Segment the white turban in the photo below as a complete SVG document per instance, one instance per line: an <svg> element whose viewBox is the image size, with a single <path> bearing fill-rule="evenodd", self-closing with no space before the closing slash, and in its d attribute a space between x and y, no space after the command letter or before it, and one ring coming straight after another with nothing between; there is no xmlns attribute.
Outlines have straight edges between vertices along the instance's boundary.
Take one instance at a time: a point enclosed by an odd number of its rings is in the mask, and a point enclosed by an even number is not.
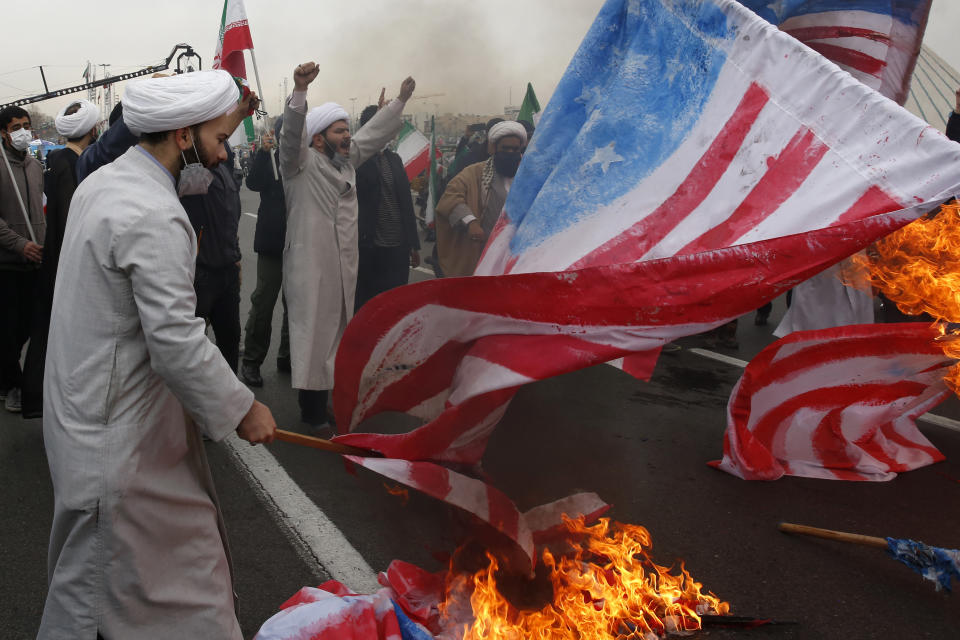
<svg viewBox="0 0 960 640"><path fill-rule="evenodd" d="M55 119L55 126L58 133L68 139L81 137L94 128L99 120L99 109L89 101L81 99L70 103L61 110ZM79 103L80 107L75 113L68 115L64 114L68 108Z"/></svg>
<svg viewBox="0 0 960 640"><path fill-rule="evenodd" d="M314 135L323 131L336 122L343 119L349 123L349 115L343 107L338 104L332 102L328 102L312 109L308 113L306 117L306 125L308 141L312 140Z"/></svg>
<svg viewBox="0 0 960 640"><path fill-rule="evenodd" d="M502 137L513 136L519 137L524 145L527 141L527 136L525 127L520 122L514 121L503 121L494 125L488 133L488 141L495 145Z"/></svg>
<svg viewBox="0 0 960 640"><path fill-rule="evenodd" d="M132 83L125 89L122 99L124 124L135 134L169 131L202 123L216 118L237 108L240 95L237 85L230 74L222 69L193 72L166 77L152 78Z"/></svg>

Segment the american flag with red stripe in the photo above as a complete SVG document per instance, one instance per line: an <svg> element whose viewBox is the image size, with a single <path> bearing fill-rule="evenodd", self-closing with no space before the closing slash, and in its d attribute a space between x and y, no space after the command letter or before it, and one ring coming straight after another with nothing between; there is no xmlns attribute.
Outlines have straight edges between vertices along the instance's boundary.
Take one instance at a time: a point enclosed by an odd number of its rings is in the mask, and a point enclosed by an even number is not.
<svg viewBox="0 0 960 640"><path fill-rule="evenodd" d="M901 104L907 99L912 74L921 45L932 0L744 0L743 4L808 46L817 51L872 88Z"/></svg>
<svg viewBox="0 0 960 640"><path fill-rule="evenodd" d="M663 343L714 328L755 308L929 210L957 191L960 147L737 2L729 0L608 0L554 93L525 156L476 273L485 277L422 282L385 293L364 306L347 328L337 356L334 402L341 440L397 459L478 464L491 434L517 389L524 384L618 358L635 374L649 374ZM404 435L352 433L365 419L385 411L400 411L423 419L424 425Z"/></svg>
<svg viewBox="0 0 960 640"><path fill-rule="evenodd" d="M946 367L955 364L935 342L937 330L923 323L863 325L793 333L767 347L747 367L731 394L722 460L710 464L747 480L775 480L785 475L842 480L877 481L890 480L899 473L928 465L945 458L916 427L915 420L952 394L943 380Z"/></svg>

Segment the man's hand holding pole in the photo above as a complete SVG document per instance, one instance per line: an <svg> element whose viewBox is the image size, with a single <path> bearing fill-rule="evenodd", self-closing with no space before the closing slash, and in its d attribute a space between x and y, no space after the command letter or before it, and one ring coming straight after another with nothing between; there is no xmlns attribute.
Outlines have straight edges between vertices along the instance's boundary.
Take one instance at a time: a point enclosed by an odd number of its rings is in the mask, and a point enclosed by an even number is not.
<svg viewBox="0 0 960 640"><path fill-rule="evenodd" d="M277 426L271 412L267 406L260 402L255 400L250 409L236 430L239 437L249 442L253 445L270 443L274 440Z"/></svg>

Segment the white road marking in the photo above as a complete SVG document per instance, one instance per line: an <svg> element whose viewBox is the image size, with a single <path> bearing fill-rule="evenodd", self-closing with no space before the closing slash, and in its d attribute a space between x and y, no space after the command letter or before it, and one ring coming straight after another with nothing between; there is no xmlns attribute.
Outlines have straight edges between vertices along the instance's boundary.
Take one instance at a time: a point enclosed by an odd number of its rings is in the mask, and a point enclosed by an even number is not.
<svg viewBox="0 0 960 640"><path fill-rule="evenodd" d="M692 348L688 351L697 355L742 368L747 366L748 362L746 361L719 353L699 348Z"/></svg>
<svg viewBox="0 0 960 640"><path fill-rule="evenodd" d="M258 215L253 213L245 212L243 212L243 215L249 216L255 219L259 218L258 217Z"/></svg>
<svg viewBox="0 0 960 640"><path fill-rule="evenodd" d="M734 357L700 348L690 348L690 352L703 357L742 368L746 367L748 362ZM960 421L930 413L918 416L918 420L944 428L955 431L960 432Z"/></svg>
<svg viewBox="0 0 960 640"><path fill-rule="evenodd" d="M419 272L433 276L434 272L431 268L420 266L415 267L411 267L411 270Z"/></svg>
<svg viewBox="0 0 960 640"><path fill-rule="evenodd" d="M246 477L248 482L260 499L268 508L309 569L319 576L326 574L359 593L372 593L380 588L375 572L335 525L310 499L286 472L266 447L250 445L232 433L224 442L236 465Z"/></svg>

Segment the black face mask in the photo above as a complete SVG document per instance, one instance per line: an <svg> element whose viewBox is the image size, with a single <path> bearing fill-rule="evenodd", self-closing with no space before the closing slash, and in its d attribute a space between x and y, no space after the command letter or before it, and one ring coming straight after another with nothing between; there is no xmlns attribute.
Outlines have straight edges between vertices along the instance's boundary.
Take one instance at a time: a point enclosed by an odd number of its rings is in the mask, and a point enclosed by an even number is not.
<svg viewBox="0 0 960 640"><path fill-rule="evenodd" d="M494 166L498 174L507 177L514 177L517 171L523 155L519 152L513 152L497 151L494 155Z"/></svg>

